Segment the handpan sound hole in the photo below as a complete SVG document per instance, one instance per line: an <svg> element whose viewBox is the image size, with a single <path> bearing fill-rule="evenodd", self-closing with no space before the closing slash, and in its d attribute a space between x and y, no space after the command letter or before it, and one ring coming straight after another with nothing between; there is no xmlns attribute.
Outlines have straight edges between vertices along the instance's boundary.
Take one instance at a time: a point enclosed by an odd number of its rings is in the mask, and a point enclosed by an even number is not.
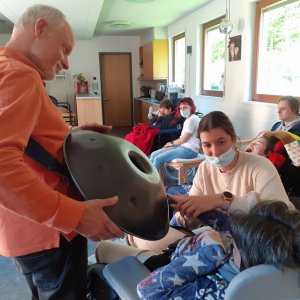
<svg viewBox="0 0 300 300"><path fill-rule="evenodd" d="M137 205L137 198L133 196L132 195L129 199L129 202L130 206L134 207L135 206Z"/></svg>
<svg viewBox="0 0 300 300"><path fill-rule="evenodd" d="M95 138L90 138L88 139L92 142L96 142L98 140Z"/></svg>
<svg viewBox="0 0 300 300"><path fill-rule="evenodd" d="M150 174L152 171L151 167L148 161L145 160L141 155L136 152L132 151L131 150L128 154L131 161L135 166L136 167L141 171L146 174Z"/></svg>

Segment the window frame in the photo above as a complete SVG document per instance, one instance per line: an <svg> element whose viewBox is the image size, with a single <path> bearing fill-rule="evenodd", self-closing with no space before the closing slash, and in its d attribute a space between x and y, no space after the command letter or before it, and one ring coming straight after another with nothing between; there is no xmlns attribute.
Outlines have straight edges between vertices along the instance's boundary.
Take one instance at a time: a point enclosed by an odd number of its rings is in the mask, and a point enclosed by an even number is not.
<svg viewBox="0 0 300 300"><path fill-rule="evenodd" d="M205 69L205 57L206 33L206 29L213 27L221 23L222 19L226 16L223 16L203 24L202 27L202 33L203 31L202 38L202 59L201 78L201 95L207 96L222 97L224 96L224 90L222 91L206 90L204 89L204 85L205 73L204 75ZM225 54L224 63L224 71L225 73L226 55L226 49L224 49ZM225 90L225 85L224 88Z"/></svg>
<svg viewBox="0 0 300 300"><path fill-rule="evenodd" d="M275 0L262 0L256 3L255 21L254 40L254 45L252 74L252 99L253 101L269 103L277 103L279 97L284 95L262 94L257 94L258 66L260 37L261 23L262 10L272 5L277 6L280 2L284 3L289 1ZM299 95L295 96L298 97Z"/></svg>
<svg viewBox="0 0 300 300"><path fill-rule="evenodd" d="M176 41L181 39L184 38L185 38L185 32L184 32L182 33L181 33L173 37L172 42L172 49L173 53L172 62L172 81L175 81L175 45ZM186 82L185 83L186 85Z"/></svg>

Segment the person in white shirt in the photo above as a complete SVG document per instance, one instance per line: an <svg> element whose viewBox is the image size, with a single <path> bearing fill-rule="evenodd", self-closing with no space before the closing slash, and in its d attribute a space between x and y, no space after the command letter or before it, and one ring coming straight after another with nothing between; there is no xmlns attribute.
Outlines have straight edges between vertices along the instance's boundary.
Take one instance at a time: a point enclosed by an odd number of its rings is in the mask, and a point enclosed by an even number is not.
<svg viewBox="0 0 300 300"><path fill-rule="evenodd" d="M197 157L199 150L200 146L200 142L198 136L198 126L200 121L199 117L195 114L196 108L194 103L192 99L187 96L178 102L178 108L182 117L186 118L184 122L182 131L180 137L177 139L167 143L163 148L153 152L150 156L151 161L157 170L161 169L160 168L161 164L166 163L178 158L189 159Z"/></svg>

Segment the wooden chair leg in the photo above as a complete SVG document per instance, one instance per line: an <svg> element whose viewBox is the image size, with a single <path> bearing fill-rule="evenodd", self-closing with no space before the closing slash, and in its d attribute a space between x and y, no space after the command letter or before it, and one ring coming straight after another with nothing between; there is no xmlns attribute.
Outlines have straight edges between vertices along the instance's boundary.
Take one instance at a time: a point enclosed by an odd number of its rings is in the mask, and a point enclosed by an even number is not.
<svg viewBox="0 0 300 300"><path fill-rule="evenodd" d="M164 165L163 163L160 167L159 174L161 178L163 185L164 183Z"/></svg>
<svg viewBox="0 0 300 300"><path fill-rule="evenodd" d="M178 184L181 185L185 184L187 181L186 175L186 171L184 167L182 166L184 165L180 166L177 168L176 168L178 171Z"/></svg>

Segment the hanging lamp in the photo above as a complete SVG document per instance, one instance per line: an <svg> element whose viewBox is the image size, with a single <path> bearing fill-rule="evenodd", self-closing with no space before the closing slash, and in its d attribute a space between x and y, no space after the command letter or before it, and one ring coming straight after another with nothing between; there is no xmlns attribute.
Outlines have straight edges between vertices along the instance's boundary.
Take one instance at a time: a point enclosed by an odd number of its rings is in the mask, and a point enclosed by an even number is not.
<svg viewBox="0 0 300 300"><path fill-rule="evenodd" d="M226 0L226 14L224 19L222 19L221 23L219 25L219 31L223 34L230 34L233 28L233 25L230 19L230 0Z"/></svg>

